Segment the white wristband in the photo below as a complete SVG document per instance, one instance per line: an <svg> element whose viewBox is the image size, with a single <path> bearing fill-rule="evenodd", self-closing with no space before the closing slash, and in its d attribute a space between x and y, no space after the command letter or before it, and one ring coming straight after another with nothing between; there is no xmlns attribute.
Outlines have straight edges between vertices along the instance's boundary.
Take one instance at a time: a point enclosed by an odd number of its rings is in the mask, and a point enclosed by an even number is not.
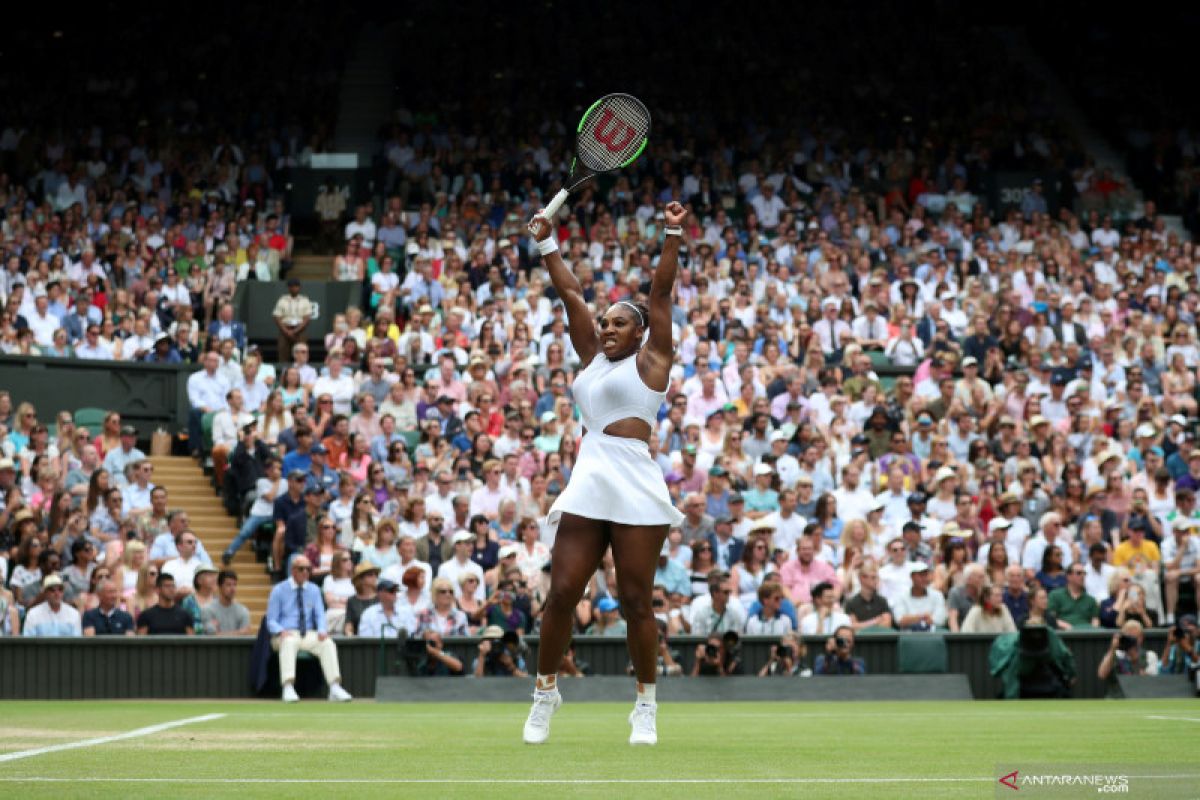
<svg viewBox="0 0 1200 800"><path fill-rule="evenodd" d="M549 237L544 240L536 242L536 245L539 252L543 257L553 252L558 251L559 247L555 237L552 233Z"/></svg>
<svg viewBox="0 0 1200 800"><path fill-rule="evenodd" d="M667 236L682 236L682 226L665 226L664 229L664 234Z"/></svg>

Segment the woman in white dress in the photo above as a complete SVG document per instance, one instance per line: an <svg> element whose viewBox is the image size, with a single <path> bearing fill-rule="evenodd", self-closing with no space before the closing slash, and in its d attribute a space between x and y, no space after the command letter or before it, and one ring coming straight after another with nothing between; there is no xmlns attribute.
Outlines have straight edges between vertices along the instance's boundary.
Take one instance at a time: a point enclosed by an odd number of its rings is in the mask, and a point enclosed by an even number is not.
<svg viewBox="0 0 1200 800"><path fill-rule="evenodd" d="M529 225L553 284L567 311L571 343L581 363L572 388L586 431L569 483L550 509L548 526L557 529L551 563L551 583L544 609L533 706L523 732L526 743L542 743L548 738L550 718L561 702L556 675L572 631L576 606L610 546L618 578L618 600L627 625L629 650L636 678L637 699L631 716L631 744L656 744L656 693L658 631L651 603L653 582L660 551L670 526L679 524L684 516L673 506L661 471L651 458L648 445L667 388L672 364L671 295L676 278L685 208L674 201L665 208L665 239L649 292L648 307L624 299L610 306L597 325L584 299L581 285L559 253L550 220L536 215Z"/></svg>

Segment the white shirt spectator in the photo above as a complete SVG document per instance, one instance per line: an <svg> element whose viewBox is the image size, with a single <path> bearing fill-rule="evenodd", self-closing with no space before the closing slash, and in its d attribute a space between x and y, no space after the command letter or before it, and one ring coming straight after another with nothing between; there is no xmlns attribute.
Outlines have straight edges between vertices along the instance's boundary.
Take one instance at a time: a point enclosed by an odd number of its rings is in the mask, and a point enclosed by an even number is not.
<svg viewBox="0 0 1200 800"><path fill-rule="evenodd" d="M369 217L360 223L356 220L351 220L345 227L345 238L348 242L354 235L362 235L363 239L363 247L369 250L373 247L377 233L377 229L375 223Z"/></svg>
<svg viewBox="0 0 1200 800"><path fill-rule="evenodd" d="M73 606L64 602L56 613L47 601L33 607L26 616L23 635L29 637L82 636L81 613Z"/></svg>
<svg viewBox="0 0 1200 800"><path fill-rule="evenodd" d="M392 614L388 615L379 602L364 610L361 616L357 632L357 636L365 638L398 638L400 628L410 633L416 632L418 625L416 617L411 607L407 606L396 605Z"/></svg>
<svg viewBox="0 0 1200 800"><path fill-rule="evenodd" d="M112 348L101 340L97 339L95 345L89 344L85 340L75 347L75 357L84 360L114 360L114 354Z"/></svg>
<svg viewBox="0 0 1200 800"><path fill-rule="evenodd" d="M479 580L475 592L475 599L481 602L485 599L484 582L484 576L482 568L473 561L469 560L461 564L456 557L440 565L437 577L450 580L455 589L456 598L461 596L460 576L466 573L474 574Z"/></svg>
<svg viewBox="0 0 1200 800"><path fill-rule="evenodd" d="M1108 585L1111 575L1116 571L1116 567L1105 562L1101 563L1099 570L1094 569L1089 559L1085 566L1085 591L1099 603L1107 599L1110 595Z"/></svg>
<svg viewBox="0 0 1200 800"><path fill-rule="evenodd" d="M328 375L320 376L313 386L312 397L318 397L326 393L332 398L335 413L350 415L352 408L352 402L355 391L354 381L351 375L344 371L336 379Z"/></svg>
<svg viewBox="0 0 1200 800"><path fill-rule="evenodd" d="M217 372L210 376L205 369L192 374L187 380L187 388L189 403L193 409L204 409L212 411L219 411L227 407L225 397L228 391L228 385Z"/></svg>
<svg viewBox="0 0 1200 800"><path fill-rule="evenodd" d="M161 568L163 573L174 577L177 587L192 587L195 572L200 566L210 563L200 556L198 551L189 559L184 559L177 555L164 563Z"/></svg>
<svg viewBox="0 0 1200 800"><path fill-rule="evenodd" d="M746 627L747 615L738 597L732 595L728 600L724 614L720 614L713 609L711 595L706 594L695 599L691 606L691 634L695 636L705 636L714 632L723 633L730 630L741 631Z"/></svg>
<svg viewBox="0 0 1200 800"><path fill-rule="evenodd" d="M816 612L811 612L800 619L799 630L802 635L832 635L840 627L844 625L851 625L850 617L843 612L834 610L824 620L820 620Z"/></svg>
<svg viewBox="0 0 1200 800"><path fill-rule="evenodd" d="M42 347L49 347L53 345L53 335L62 325L61 320L53 313L48 310L44 316L35 311L29 314L24 314L30 329L33 333L36 344Z"/></svg>
<svg viewBox="0 0 1200 800"><path fill-rule="evenodd" d="M934 628L942 628L946 626L947 614L944 596L936 589L929 587L923 597L914 597L910 591L903 594L894 601L889 601L892 608L893 618L897 621L906 616L917 614L931 614Z"/></svg>
<svg viewBox="0 0 1200 800"><path fill-rule="evenodd" d="M800 538L807 523L806 519L799 514L794 512L786 519L782 517L780 509L766 515L763 520L776 528L772 538L772 545L774 549L779 549L789 554L794 553L796 541Z"/></svg>
<svg viewBox="0 0 1200 800"><path fill-rule="evenodd" d="M879 592L893 607L897 599L910 593L912 584L911 575L912 569L917 566L916 562L907 562L898 566L890 561L879 567ZM895 613L893 617L899 617Z"/></svg>

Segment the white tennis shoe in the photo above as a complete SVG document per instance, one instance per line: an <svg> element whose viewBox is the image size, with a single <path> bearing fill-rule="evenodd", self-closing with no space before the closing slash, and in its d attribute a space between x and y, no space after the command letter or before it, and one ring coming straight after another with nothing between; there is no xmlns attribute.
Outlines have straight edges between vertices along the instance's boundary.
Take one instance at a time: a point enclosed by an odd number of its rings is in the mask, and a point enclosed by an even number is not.
<svg viewBox="0 0 1200 800"><path fill-rule="evenodd" d="M656 721L657 704L646 704L638 703L634 708L629 717L632 728L629 740L630 745L653 745L657 744Z"/></svg>
<svg viewBox="0 0 1200 800"><path fill-rule="evenodd" d="M354 698L342 687L340 683L335 683L330 686L328 698L329 702L349 702Z"/></svg>
<svg viewBox="0 0 1200 800"><path fill-rule="evenodd" d="M533 704L524 727L523 738L526 744L542 744L548 739L550 732L550 719L562 703L561 693L556 689L552 691L535 691Z"/></svg>
<svg viewBox="0 0 1200 800"><path fill-rule="evenodd" d="M288 683L283 685L282 696L283 703L294 703L299 701L299 697L292 683Z"/></svg>

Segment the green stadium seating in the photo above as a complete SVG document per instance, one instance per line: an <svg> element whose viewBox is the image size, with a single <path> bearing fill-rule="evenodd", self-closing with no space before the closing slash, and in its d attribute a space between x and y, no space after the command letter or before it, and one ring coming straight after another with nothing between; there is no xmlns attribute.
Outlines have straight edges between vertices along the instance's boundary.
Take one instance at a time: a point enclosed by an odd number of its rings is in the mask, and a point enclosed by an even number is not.
<svg viewBox="0 0 1200 800"><path fill-rule="evenodd" d="M938 633L912 632L914 633L903 633L898 637L897 644L898 651L897 656L898 672L908 674L946 673L948 668L948 660L946 643L942 635Z"/></svg>

